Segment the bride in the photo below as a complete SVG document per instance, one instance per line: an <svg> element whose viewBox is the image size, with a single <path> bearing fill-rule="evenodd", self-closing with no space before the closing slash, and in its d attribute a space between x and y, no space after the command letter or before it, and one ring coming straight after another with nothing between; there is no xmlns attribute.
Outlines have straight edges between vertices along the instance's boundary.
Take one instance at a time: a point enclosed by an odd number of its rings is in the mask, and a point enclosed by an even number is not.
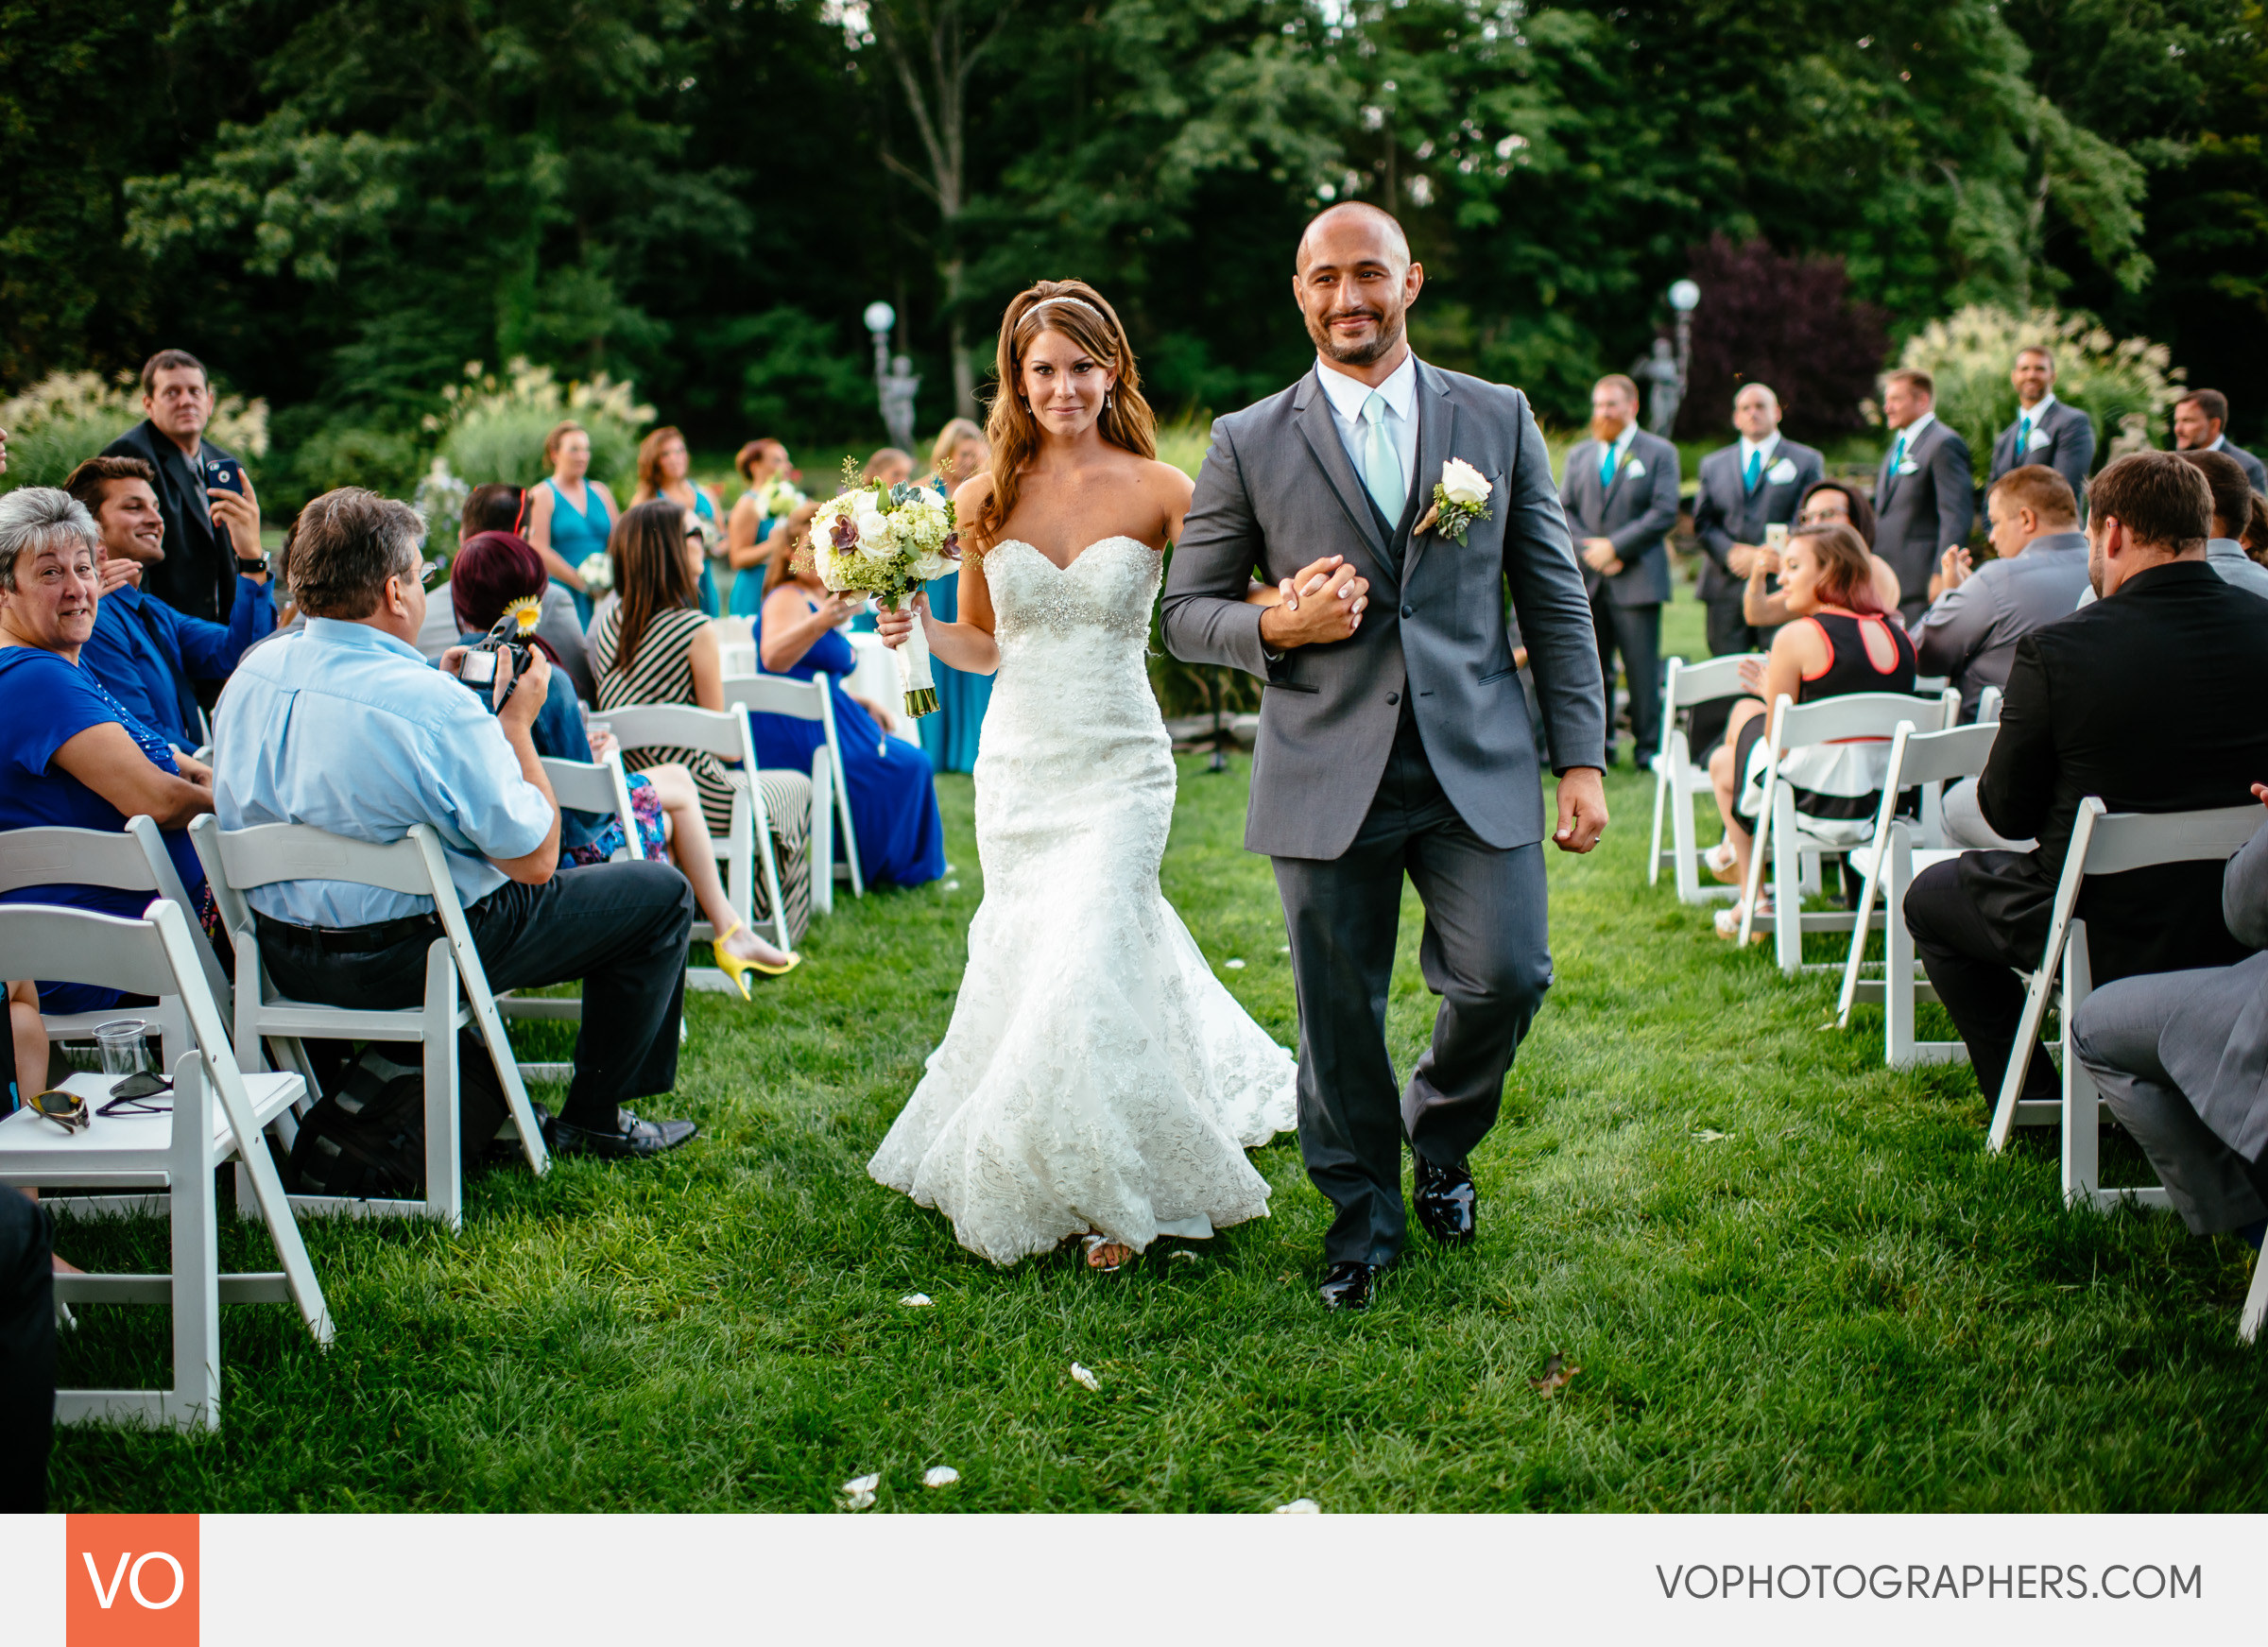
<svg viewBox="0 0 2268 1647"><path fill-rule="evenodd" d="M999 392L988 422L991 465L954 494L965 556L958 577L959 622L942 623L916 602L931 650L953 668L997 676L975 763L976 833L987 885L971 928L965 978L945 1039L868 1168L874 1178L946 1213L963 1245L1002 1265L1083 1236L1091 1267L1114 1270L1162 1234L1208 1237L1215 1227L1264 1215L1270 1189L1243 1152L1295 1125L1296 1066L1223 988L1158 885L1176 796L1176 768L1143 661L1165 544L1179 534L1194 485L1155 456L1154 420L1117 316L1090 285L1041 281L1008 304L997 347ZM915 617L886 613L879 621L885 641L902 643Z"/></svg>

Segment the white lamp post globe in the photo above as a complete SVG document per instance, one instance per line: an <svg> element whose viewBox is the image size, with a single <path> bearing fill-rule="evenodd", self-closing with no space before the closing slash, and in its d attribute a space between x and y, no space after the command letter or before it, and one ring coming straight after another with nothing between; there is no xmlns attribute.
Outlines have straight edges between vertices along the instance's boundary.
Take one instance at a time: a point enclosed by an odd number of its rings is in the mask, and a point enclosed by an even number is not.
<svg viewBox="0 0 2268 1647"><path fill-rule="evenodd" d="M1668 300L1673 308L1681 313L1689 313L1697 307L1700 297L1700 290L1696 283L1689 279L1681 279L1672 284L1667 293Z"/></svg>
<svg viewBox="0 0 2268 1647"><path fill-rule="evenodd" d="M888 332L894 325L896 317L895 312L891 305L885 301L878 300L869 304L864 311L863 319L865 326L871 334L882 334Z"/></svg>

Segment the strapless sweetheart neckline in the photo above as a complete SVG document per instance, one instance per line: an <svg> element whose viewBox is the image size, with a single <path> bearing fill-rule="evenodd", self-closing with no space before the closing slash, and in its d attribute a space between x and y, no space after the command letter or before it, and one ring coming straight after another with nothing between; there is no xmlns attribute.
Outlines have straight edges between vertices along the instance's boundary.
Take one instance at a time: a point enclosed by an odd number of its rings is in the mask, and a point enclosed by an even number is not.
<svg viewBox="0 0 2268 1647"><path fill-rule="evenodd" d="M1096 550L1114 543L1126 543L1152 554L1160 554L1142 540L1127 535L1112 535L1094 541L1084 547L1068 562L1058 565L1026 540L1003 540L991 552L996 553L1013 546L1025 548L1056 571L1066 575Z"/></svg>

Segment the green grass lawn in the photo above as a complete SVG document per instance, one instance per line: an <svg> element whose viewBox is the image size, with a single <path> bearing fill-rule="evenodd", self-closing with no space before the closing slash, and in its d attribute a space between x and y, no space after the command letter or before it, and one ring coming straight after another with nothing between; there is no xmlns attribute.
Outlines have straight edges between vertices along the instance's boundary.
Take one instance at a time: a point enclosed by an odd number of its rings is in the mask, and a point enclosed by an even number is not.
<svg viewBox="0 0 2268 1647"><path fill-rule="evenodd" d="M96 1429L60 1433L53 1501L70 1510L826 1510L847 1478L879 1471L879 1509L1262 1510L1305 1496L1331 1511L1549 1509L2257 1509L2268 1503L2268 1354L2235 1341L2248 1256L2150 1213L2104 1217L2060 1208L2052 1136L1985 1154L1983 1104L1966 1069L1885 1072L1877 1016L1835 1034L1826 983L1783 984L1761 950L1738 956L1641 874L1650 792L1625 771L1612 779L1609 844L1584 861L1552 855L1556 986L1509 1080L1503 1119L1475 1158L1484 1223L1477 1248L1445 1253L1419 1233L1367 1315L1326 1315L1314 1300L1325 1211L1288 1137L1256 1158L1278 1192L1272 1219L1223 1232L1201 1256L1099 1278L1058 1257L1001 1273L958 1249L941 1219L870 1183L862 1168L948 1020L978 881L966 779L942 785L957 885L843 901L808 942L809 964L750 1004L699 996L675 1111L699 1117L701 1140L652 1165L561 1164L541 1183L514 1167L477 1179L463 1232L320 1221L306 1229L339 1334L318 1353L279 1305L224 1311L225 1429L208 1440ZM1230 987L1280 1040L1293 1039L1291 987L1269 867L1240 849L1246 766L1219 777L1187 761L1165 885ZM152 1382L164 1357L164 1312L87 1307L62 1352L65 1383ZM1391 1011L1392 1050L1405 1071L1431 1027L1410 901ZM159 1225L70 1228L63 1249L86 1264L164 1263ZM1555 1350L1583 1371L1548 1402L1528 1382ZM257 1265L264 1241L229 1229L223 1256ZM926 1492L924 1467L954 1466L960 1484ZM1097 1373L1097 1394L1070 1380L1074 1360Z"/></svg>

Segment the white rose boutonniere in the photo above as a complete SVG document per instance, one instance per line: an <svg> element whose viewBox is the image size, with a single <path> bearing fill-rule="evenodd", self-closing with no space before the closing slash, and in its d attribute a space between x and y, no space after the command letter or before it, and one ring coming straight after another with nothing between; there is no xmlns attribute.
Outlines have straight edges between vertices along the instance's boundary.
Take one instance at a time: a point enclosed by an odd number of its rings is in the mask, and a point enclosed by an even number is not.
<svg viewBox="0 0 2268 1647"><path fill-rule="evenodd" d="M1419 534L1431 528L1464 545L1471 523L1492 518L1487 503L1493 486L1474 466L1453 456L1443 465L1441 475L1433 491L1432 506L1416 529Z"/></svg>

